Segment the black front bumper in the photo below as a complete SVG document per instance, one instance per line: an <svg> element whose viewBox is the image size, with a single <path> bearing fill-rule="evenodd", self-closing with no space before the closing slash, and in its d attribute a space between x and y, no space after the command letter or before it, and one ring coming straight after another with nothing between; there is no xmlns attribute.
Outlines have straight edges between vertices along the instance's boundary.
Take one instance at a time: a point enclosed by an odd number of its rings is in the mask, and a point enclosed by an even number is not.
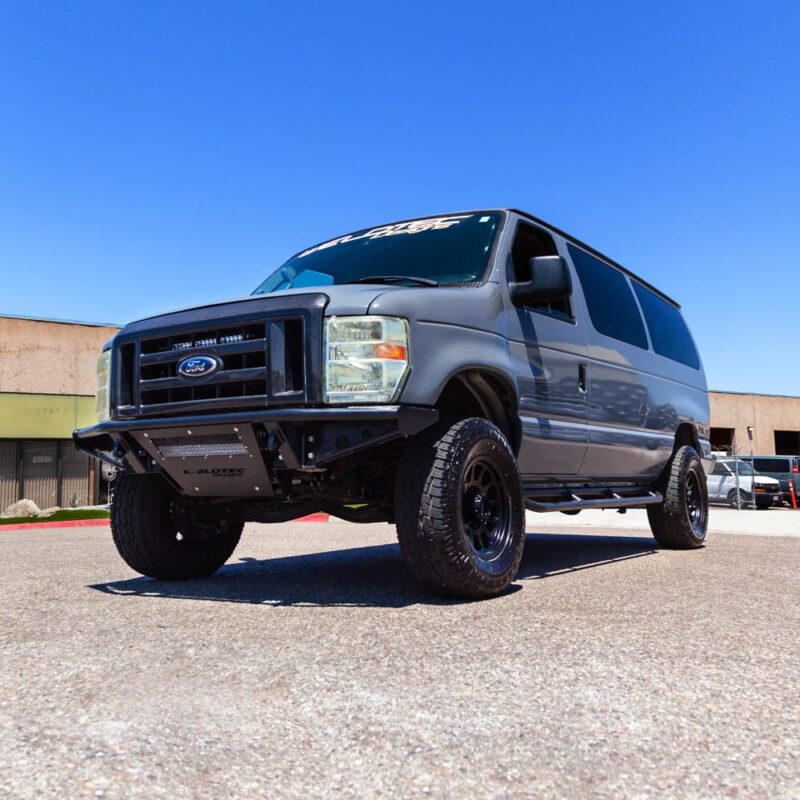
<svg viewBox="0 0 800 800"><path fill-rule="evenodd" d="M273 494L275 470L316 470L358 451L402 437L412 436L438 421L438 410L426 407L386 405L319 408L285 408L229 413L106 421L74 432L73 437L78 449L118 468L139 473L163 471L187 493L197 496L269 496ZM232 454L225 454L226 442ZM208 452L203 454L204 442Z"/></svg>

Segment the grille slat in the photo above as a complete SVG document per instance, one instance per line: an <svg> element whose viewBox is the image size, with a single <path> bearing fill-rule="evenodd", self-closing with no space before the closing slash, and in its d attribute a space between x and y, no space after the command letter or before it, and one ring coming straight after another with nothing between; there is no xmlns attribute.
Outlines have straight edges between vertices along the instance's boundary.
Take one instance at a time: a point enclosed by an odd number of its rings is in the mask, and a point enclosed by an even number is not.
<svg viewBox="0 0 800 800"><path fill-rule="evenodd" d="M144 353L140 358L140 366L148 366L170 363L174 363L190 355L205 352L212 348L193 347L189 349L179 351L171 350L153 353ZM218 344L213 347L213 352L222 357L230 353L242 354L262 352L266 341L262 338L253 340L227 344Z"/></svg>
<svg viewBox="0 0 800 800"><path fill-rule="evenodd" d="M266 322L260 322L255 324L224 326L177 332L152 338L142 338L138 370L138 385L141 414L154 414L203 409L263 407L267 404L268 388ZM186 358L201 354L215 356L221 360L222 368L206 377L194 379L178 375L177 365Z"/></svg>
<svg viewBox="0 0 800 800"><path fill-rule="evenodd" d="M267 403L267 395L244 397L237 398L234 403L228 398L223 398L200 401L195 400L152 404L142 407L144 413L148 415L171 414L186 412L210 411L235 409L240 410L255 408L264 408Z"/></svg>
<svg viewBox="0 0 800 800"><path fill-rule="evenodd" d="M221 385L238 382L266 381L266 367L259 367L246 369L224 370L214 374L211 378L188 387L198 389L209 386L219 389ZM140 390L145 391L154 391L166 389L187 389L187 379L179 377L166 377L156 379L140 380Z"/></svg>

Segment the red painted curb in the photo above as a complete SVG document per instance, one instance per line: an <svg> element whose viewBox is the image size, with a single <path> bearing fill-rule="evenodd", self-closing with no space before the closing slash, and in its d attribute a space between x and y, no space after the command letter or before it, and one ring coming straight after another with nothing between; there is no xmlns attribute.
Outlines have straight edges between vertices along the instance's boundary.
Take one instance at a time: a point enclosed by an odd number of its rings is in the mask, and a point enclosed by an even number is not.
<svg viewBox="0 0 800 800"><path fill-rule="evenodd" d="M0 532L8 531L43 528L65 528L82 527L107 526L111 523L109 518L99 518L95 519L75 520L69 520L49 522L37 522L0 525ZM315 513L293 520L295 522L329 522L329 515L325 513Z"/></svg>
<svg viewBox="0 0 800 800"><path fill-rule="evenodd" d="M98 518L94 519L66 520L61 521L22 523L4 525L0 525L0 531L19 530L38 528L63 528L101 526L106 526L110 524L110 518Z"/></svg>

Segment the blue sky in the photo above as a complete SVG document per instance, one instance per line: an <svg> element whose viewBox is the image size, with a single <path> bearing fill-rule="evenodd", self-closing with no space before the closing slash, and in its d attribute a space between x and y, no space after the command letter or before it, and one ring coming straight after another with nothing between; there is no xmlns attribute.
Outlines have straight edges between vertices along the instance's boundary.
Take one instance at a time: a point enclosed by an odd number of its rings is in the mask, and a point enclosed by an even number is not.
<svg viewBox="0 0 800 800"><path fill-rule="evenodd" d="M681 301L698 342L712 388L800 395L800 59L796 58L800 8L796 3L683 2L336 3L199 2L67 3L8 0L0 8L0 313L122 322L160 310L249 293L279 262L306 245L371 224L430 213L488 206L521 206L597 247Z"/></svg>

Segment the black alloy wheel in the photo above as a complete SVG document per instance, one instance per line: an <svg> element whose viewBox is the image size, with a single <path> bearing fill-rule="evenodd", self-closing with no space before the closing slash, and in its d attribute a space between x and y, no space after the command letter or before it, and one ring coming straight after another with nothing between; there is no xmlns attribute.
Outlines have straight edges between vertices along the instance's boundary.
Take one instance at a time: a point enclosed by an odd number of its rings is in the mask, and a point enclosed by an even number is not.
<svg viewBox="0 0 800 800"><path fill-rule="evenodd" d="M704 501L704 496L700 486L698 474L693 470L689 470L686 475L686 483L685 494L687 511L689 522L696 536L701 539L705 536L707 526L708 506L707 501Z"/></svg>
<svg viewBox="0 0 800 800"><path fill-rule="evenodd" d="M513 535L511 527L511 499L506 482L502 476L501 466L487 454L472 457L466 464L462 489L462 520L464 535L475 556L485 562L492 562L507 549Z"/></svg>

